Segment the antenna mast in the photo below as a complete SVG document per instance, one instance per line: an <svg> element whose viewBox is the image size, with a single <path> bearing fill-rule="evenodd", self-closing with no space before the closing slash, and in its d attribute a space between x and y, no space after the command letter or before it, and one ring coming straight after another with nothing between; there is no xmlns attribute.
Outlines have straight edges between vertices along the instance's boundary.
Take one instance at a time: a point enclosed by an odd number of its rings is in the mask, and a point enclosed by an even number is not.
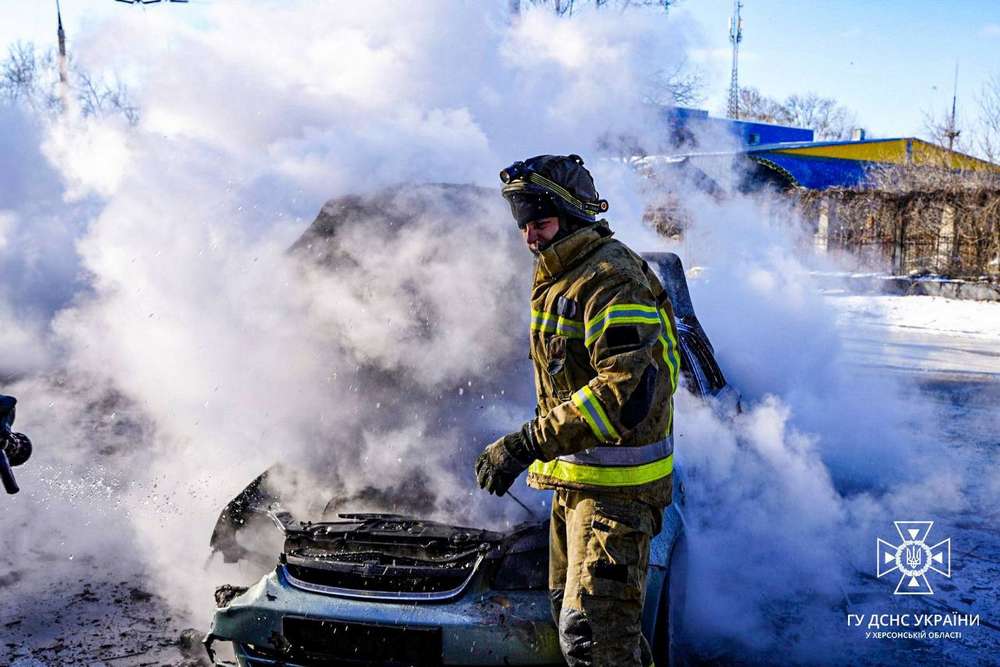
<svg viewBox="0 0 1000 667"><path fill-rule="evenodd" d="M958 70L958 62L956 61L954 82L952 106L950 119L946 134L948 141L948 149L952 151L955 139L959 136L960 132L956 127L957 88Z"/></svg>
<svg viewBox="0 0 1000 667"><path fill-rule="evenodd" d="M733 7L733 15L730 19L729 28L729 38L732 44L732 66L727 113L728 117L735 119L739 118L739 96L738 73L738 59L739 45L742 40L742 20L740 16L740 11L743 5L740 0L734 0Z"/></svg>
<svg viewBox="0 0 1000 667"><path fill-rule="evenodd" d="M58 50L58 60L60 87L60 94L62 98L63 109L66 109L66 105L68 98L68 80L66 51L65 34L61 18L61 9L59 0L56 0L57 10L57 28Z"/></svg>

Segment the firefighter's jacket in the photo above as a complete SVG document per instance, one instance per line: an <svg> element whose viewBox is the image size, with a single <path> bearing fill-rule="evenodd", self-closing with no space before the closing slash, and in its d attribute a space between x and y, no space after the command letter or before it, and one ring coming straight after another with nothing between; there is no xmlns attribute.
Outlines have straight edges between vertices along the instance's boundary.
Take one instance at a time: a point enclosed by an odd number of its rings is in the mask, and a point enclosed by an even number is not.
<svg viewBox="0 0 1000 667"><path fill-rule="evenodd" d="M637 499L661 507L670 503L673 462L673 394L677 387L680 362L677 333L670 301L656 275L644 260L613 237L604 221L577 231L542 250L537 260L531 299L530 355L533 361L538 404L531 432L542 456L529 467L528 483L535 488L587 489Z"/></svg>

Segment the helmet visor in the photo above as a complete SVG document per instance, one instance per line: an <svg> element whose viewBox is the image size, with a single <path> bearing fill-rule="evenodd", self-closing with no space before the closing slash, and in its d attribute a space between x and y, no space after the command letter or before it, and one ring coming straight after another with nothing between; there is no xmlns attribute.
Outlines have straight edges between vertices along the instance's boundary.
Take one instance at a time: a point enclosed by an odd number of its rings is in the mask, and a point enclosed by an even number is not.
<svg viewBox="0 0 1000 667"><path fill-rule="evenodd" d="M519 228L523 229L531 222L546 218L559 216L560 210L550 195L522 191L506 193L505 197L510 205L511 212Z"/></svg>

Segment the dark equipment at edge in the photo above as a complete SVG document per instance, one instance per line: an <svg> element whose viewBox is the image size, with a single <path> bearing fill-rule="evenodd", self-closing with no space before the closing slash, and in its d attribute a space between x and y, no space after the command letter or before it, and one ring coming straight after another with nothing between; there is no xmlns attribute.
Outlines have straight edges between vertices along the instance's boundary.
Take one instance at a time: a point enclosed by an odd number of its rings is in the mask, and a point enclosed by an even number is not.
<svg viewBox="0 0 1000 667"><path fill-rule="evenodd" d="M0 477L7 494L17 494L19 490L12 468L26 462L30 457L32 450L32 446L28 437L23 434L13 432L12 428L15 416L16 399L10 396L0 395Z"/></svg>

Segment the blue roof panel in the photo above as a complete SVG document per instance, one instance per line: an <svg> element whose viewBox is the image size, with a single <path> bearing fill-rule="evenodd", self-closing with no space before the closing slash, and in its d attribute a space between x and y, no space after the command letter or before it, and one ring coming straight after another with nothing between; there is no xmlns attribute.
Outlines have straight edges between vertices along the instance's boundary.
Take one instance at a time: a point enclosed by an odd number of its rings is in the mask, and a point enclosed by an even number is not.
<svg viewBox="0 0 1000 667"><path fill-rule="evenodd" d="M823 189L833 187L856 187L864 185L867 172L875 163L851 160L809 157L777 153L753 153L748 157L766 167L775 168L788 174L794 179L797 185L812 189Z"/></svg>

